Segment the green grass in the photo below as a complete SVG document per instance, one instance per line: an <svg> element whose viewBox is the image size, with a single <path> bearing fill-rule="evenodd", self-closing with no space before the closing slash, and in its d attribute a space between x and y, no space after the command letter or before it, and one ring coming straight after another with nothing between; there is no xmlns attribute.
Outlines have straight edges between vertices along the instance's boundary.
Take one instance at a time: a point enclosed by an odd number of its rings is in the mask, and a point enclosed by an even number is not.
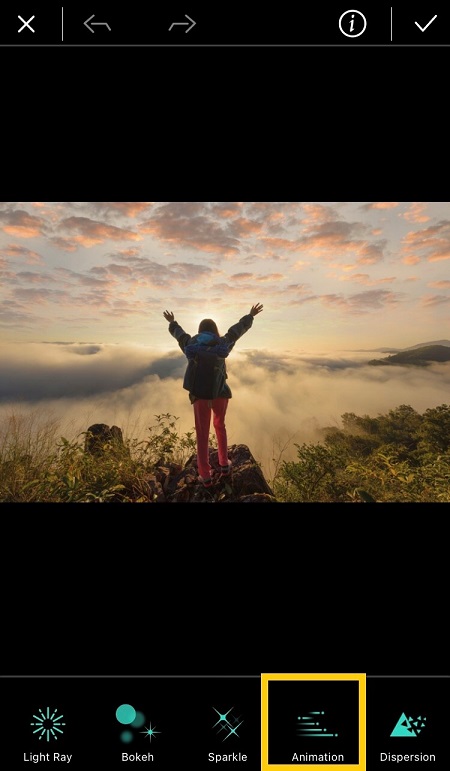
<svg viewBox="0 0 450 771"><path fill-rule="evenodd" d="M147 428L147 437L141 441L125 436L123 444L113 441L105 443L102 454L93 456L85 451L86 432L81 432L72 441L60 435L58 421L42 421L37 414L27 415L13 413L0 423L0 502L105 502L109 501L130 502L152 501L152 491L144 479L159 465L170 462L182 466L195 450L195 431L180 435L177 430L177 418L169 413L155 416L156 424Z"/></svg>
<svg viewBox="0 0 450 771"><path fill-rule="evenodd" d="M330 427L322 429L322 440L314 443L296 443L294 434L279 443L272 459L273 473L267 480L278 502L450 502L450 405L442 404L420 414L407 404L375 417L346 413L342 416L343 428ZM123 443L112 441L104 443L100 454L93 455L85 451L86 431L81 432L72 439L62 436L59 423L34 413L30 415L12 414L0 420L0 502L30 502L84 503L101 502L153 502L159 489L153 474L158 467L169 465L180 471L196 450L195 429L180 435L177 424L178 418L168 413L154 415L155 423L141 432L135 425L128 433L124 431ZM287 453L292 454L292 444L296 449L296 459L284 460ZM211 446L217 447L214 435L210 435ZM133 434L144 438L135 440Z"/></svg>

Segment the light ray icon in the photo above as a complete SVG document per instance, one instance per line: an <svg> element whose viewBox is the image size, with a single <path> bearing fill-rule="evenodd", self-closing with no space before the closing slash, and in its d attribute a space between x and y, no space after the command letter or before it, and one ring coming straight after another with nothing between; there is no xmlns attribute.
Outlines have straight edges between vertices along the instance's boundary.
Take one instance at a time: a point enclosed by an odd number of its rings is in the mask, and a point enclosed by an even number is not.
<svg viewBox="0 0 450 771"><path fill-rule="evenodd" d="M43 710L39 708L39 715L33 715L37 722L31 722L30 725L36 727L32 734L39 734L39 740L45 738L47 742L52 738L56 740L58 737L56 733L63 734L63 731L61 727L66 725L66 723L60 721L64 717L62 714L58 715L56 709L50 714L51 710L47 706L45 715Z"/></svg>

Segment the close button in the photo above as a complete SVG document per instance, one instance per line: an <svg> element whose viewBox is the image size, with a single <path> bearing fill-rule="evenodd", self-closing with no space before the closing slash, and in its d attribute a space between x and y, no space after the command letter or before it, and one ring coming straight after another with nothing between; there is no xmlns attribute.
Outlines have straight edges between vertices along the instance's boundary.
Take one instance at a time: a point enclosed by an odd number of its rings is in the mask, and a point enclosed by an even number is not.
<svg viewBox="0 0 450 771"><path fill-rule="evenodd" d="M34 19L35 19L35 15L31 16L26 22L20 15L18 15L18 19L22 22L22 26L18 29L18 33L21 33L25 28L29 29L33 34L35 31L32 26L31 28L30 22Z"/></svg>

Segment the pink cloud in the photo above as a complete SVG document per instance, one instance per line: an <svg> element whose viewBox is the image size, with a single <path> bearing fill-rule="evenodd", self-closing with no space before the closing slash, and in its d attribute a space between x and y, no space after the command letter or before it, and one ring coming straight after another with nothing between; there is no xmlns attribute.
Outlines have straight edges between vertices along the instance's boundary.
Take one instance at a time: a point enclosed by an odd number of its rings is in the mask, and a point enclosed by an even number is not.
<svg viewBox="0 0 450 771"><path fill-rule="evenodd" d="M13 258L22 259L26 262L30 264L42 263L42 258L40 254L25 247L19 245L13 244L9 244L8 246L2 249L2 252L8 256Z"/></svg>
<svg viewBox="0 0 450 771"><path fill-rule="evenodd" d="M154 202L97 202L91 204L94 211L107 214L112 213L134 218L138 215L150 209Z"/></svg>
<svg viewBox="0 0 450 771"><path fill-rule="evenodd" d="M405 220L415 222L426 222L430 220L430 217L424 213L426 209L426 203L411 203L411 204L409 209L401 215Z"/></svg>
<svg viewBox="0 0 450 771"><path fill-rule="evenodd" d="M31 238L44 234L47 228L45 220L41 217L31 215L22 210L0 212L0 221L5 222L2 228L7 234L25 238Z"/></svg>
<svg viewBox="0 0 450 771"><path fill-rule="evenodd" d="M403 251L408 252L408 256L412 253L416 252L417 256L421 256L431 262L433 262L450 259L450 220L443 220L436 224L420 230L415 231L411 231L403 238Z"/></svg>
<svg viewBox="0 0 450 771"><path fill-rule="evenodd" d="M346 265L341 269L347 269L347 261L351 256L353 265L371 265L382 261L384 257L383 251L386 245L385 239L372 243L360 236L366 234L370 230L368 226L360 222L349 223L335 218L335 213L327 207L317 204L304 205L306 216L301 223L301 235L295 239L267 236L260 239L267 250L275 250L280 249L293 252L301 252L308 256L309 260L318 259L330 261L336 266L345 259Z"/></svg>
<svg viewBox="0 0 450 771"><path fill-rule="evenodd" d="M366 205L362 207L368 210L372 209L377 210L383 210L396 208L400 205L399 202L374 202Z"/></svg>
<svg viewBox="0 0 450 771"><path fill-rule="evenodd" d="M309 229L313 226L326 222L334 220L336 216L335 210L334 210L321 204L303 203L303 208L305 215L301 223Z"/></svg>
<svg viewBox="0 0 450 771"><path fill-rule="evenodd" d="M334 293L306 297L296 301L302 304L306 302L319 301L327 307L336 308L340 309L352 315L363 315L375 310L383 309L386 305L390 306L398 304L403 298L401 294L379 289L380 290L370 290L352 295L346 296Z"/></svg>
<svg viewBox="0 0 450 771"><path fill-rule="evenodd" d="M387 283L392 283L397 279L394 277L387 277L375 279L371 278L368 274L351 274L353 275L341 276L339 278L340 281L353 282L363 284L369 286L373 286L378 284Z"/></svg>
<svg viewBox="0 0 450 771"><path fill-rule="evenodd" d="M232 218L237 216L241 213L242 209L242 203L236 202L222 202L215 204L212 208L212 212L219 217L225 219Z"/></svg>
<svg viewBox="0 0 450 771"><path fill-rule="evenodd" d="M259 240L269 249L293 251L302 251L304 248L303 244L298 240L290 240L285 238L279 237L270 237L266 236L268 237L263 237Z"/></svg>
<svg viewBox="0 0 450 771"><path fill-rule="evenodd" d="M407 257L402 258L401 262L406 265L415 265L420 262L420 258L416 256L411 255L405 256Z"/></svg>
<svg viewBox="0 0 450 771"><path fill-rule="evenodd" d="M18 299L26 303L39 304L47 304L48 302L67 303L69 299L72 303L73 299L64 291L54 289L40 288L16 288L14 291L14 296Z"/></svg>
<svg viewBox="0 0 450 771"><path fill-rule="evenodd" d="M438 288L446 289L450 289L450 280L440 280L436 281L433 281L428 284L428 286Z"/></svg>
<svg viewBox="0 0 450 771"><path fill-rule="evenodd" d="M426 296L422 298L422 305L426 307L432 307L442 305L446 305L450 303L450 297L445 295L435 295L433 296Z"/></svg>
<svg viewBox="0 0 450 771"><path fill-rule="evenodd" d="M140 232L148 233L172 244L194 248L202 251L215 253L230 256L238 253L240 244L230 228L213 221L205 205L194 202L171 202L160 207L151 218L144 221L140 227Z"/></svg>
<svg viewBox="0 0 450 771"><path fill-rule="evenodd" d="M263 225L263 223L241 217L234 220L230 225L230 232L234 235L238 237L244 237L253 235L253 234L261 232Z"/></svg>
<svg viewBox="0 0 450 771"><path fill-rule="evenodd" d="M64 251L73 252L77 250L79 245L73 240L68 239L60 237L52 237L48 240L56 247Z"/></svg>
<svg viewBox="0 0 450 771"><path fill-rule="evenodd" d="M73 216L62 220L60 224L61 229L77 233L77 235L73 236L73 240L87 248L104 242L108 240L141 240L141 236L134 231L110 225L84 217L77 217Z"/></svg>
<svg viewBox="0 0 450 771"><path fill-rule="evenodd" d="M278 273L273 273L271 274L263 275L259 275L255 277L255 280L259 282L268 282L281 281L285 279L285 275Z"/></svg>
<svg viewBox="0 0 450 771"><path fill-rule="evenodd" d="M126 249L118 250L117 255L117 257L121 259L125 259L139 257L140 252L138 248L130 248Z"/></svg>
<svg viewBox="0 0 450 771"><path fill-rule="evenodd" d="M55 281L54 277L49 274L30 272L32 271L19 271L16 275L18 281L23 281L28 283L41 284L54 283Z"/></svg>
<svg viewBox="0 0 450 771"><path fill-rule="evenodd" d="M235 280L239 281L246 280L246 281L251 280L254 278L254 274L249 272L245 273L246 272L242 272L240 273L236 273L231 276L231 280L235 281Z"/></svg>

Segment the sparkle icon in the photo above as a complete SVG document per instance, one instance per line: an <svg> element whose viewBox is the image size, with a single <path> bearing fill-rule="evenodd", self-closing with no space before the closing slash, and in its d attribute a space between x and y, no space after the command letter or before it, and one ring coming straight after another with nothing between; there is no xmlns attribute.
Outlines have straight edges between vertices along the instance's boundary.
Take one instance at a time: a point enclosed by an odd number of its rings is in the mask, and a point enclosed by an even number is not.
<svg viewBox="0 0 450 771"><path fill-rule="evenodd" d="M233 735L239 737L237 730L242 724L244 720L240 720L240 717L235 717L232 713L233 707L226 712L222 713L213 706L213 709L219 717L212 727L217 729L217 733L224 732L225 735L223 741Z"/></svg>
<svg viewBox="0 0 450 771"><path fill-rule="evenodd" d="M145 734L145 736L149 738L150 742L155 736L157 734L161 733L160 731L156 731L154 727L152 729L151 722L149 728L145 727L145 731L141 731L141 733Z"/></svg>
<svg viewBox="0 0 450 771"><path fill-rule="evenodd" d="M52 712L48 706L46 709L46 714L42 709L38 709L39 715L33 715L37 722L31 722L30 725L36 727L32 734L39 734L39 740L45 738L47 742L52 738L56 740L58 738L57 734L63 734L63 731L61 727L66 725L65 722L60 722L63 717L63 714L58 715L58 710L54 709Z"/></svg>

